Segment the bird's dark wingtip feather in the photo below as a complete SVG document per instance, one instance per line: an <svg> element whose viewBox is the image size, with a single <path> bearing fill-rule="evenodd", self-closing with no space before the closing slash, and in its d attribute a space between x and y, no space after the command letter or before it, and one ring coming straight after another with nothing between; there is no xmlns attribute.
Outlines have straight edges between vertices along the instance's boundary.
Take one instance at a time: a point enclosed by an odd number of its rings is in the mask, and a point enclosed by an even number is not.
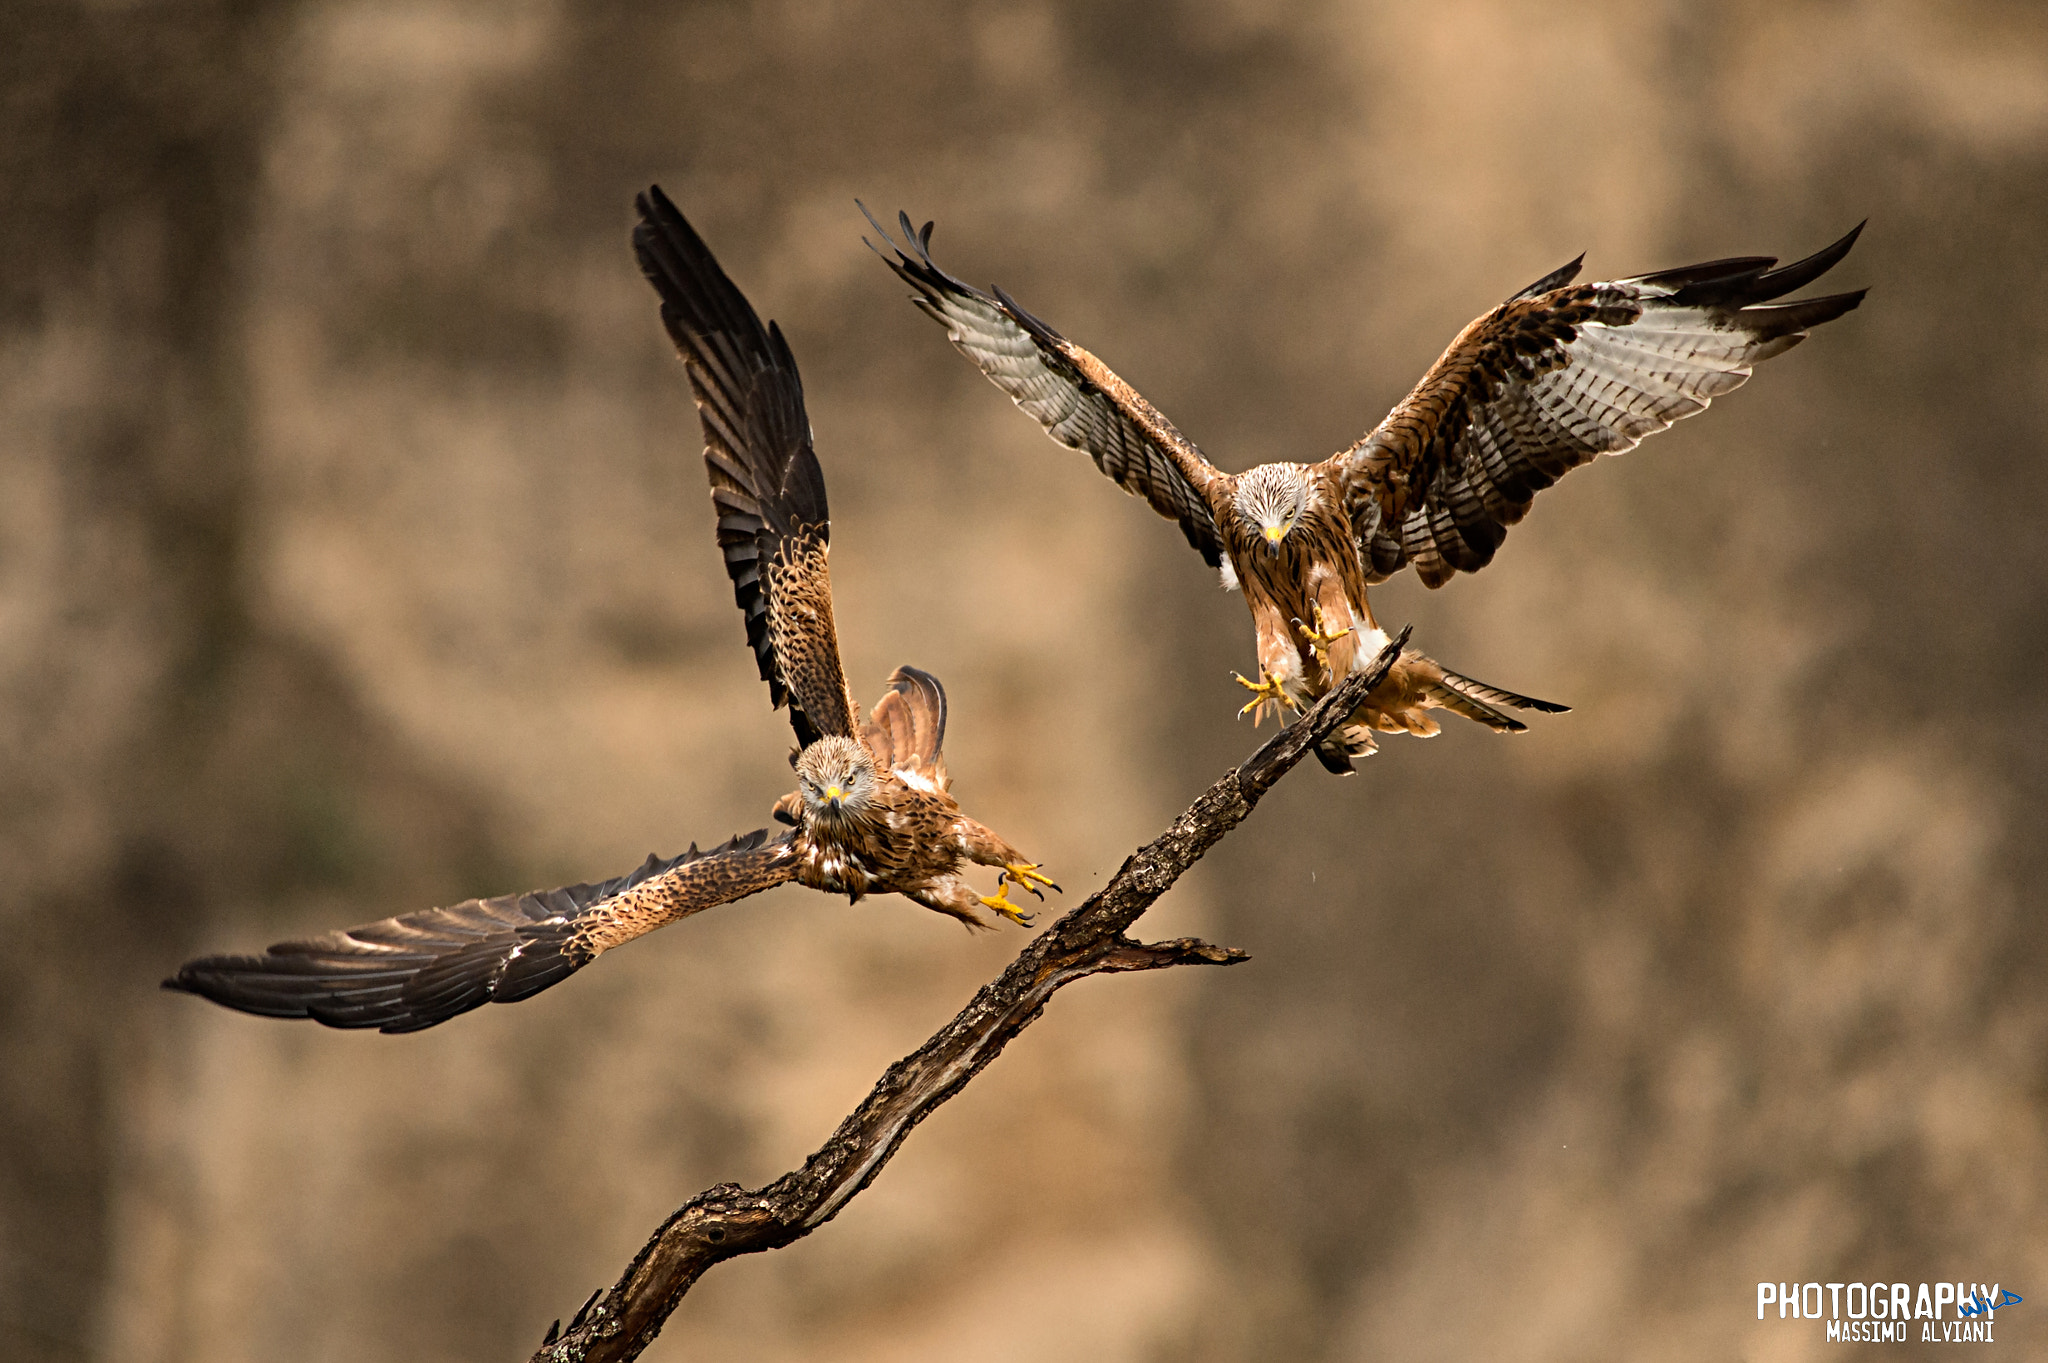
<svg viewBox="0 0 2048 1363"><path fill-rule="evenodd" d="M670 215L681 216L673 202L658 183L651 183L639 197L652 203L658 211Z"/></svg>
<svg viewBox="0 0 2048 1363"><path fill-rule="evenodd" d="M856 197L854 201L857 207L877 234L881 237L890 249L895 251L899 256L903 254L894 239L863 201ZM864 236L862 240L886 260L887 255Z"/></svg>
<svg viewBox="0 0 2048 1363"><path fill-rule="evenodd" d="M1576 258L1536 280L1510 297L1509 302L1531 299L1572 282L1582 269L1585 254L1583 250Z"/></svg>
<svg viewBox="0 0 2048 1363"><path fill-rule="evenodd" d="M1736 258L1681 268L1643 277L1641 282L1663 285L1673 290L1667 300L1671 305L1739 310L1779 298L1815 281L1839 263L1853 246L1865 225L1860 223L1841 238L1806 257L1777 268L1775 257Z"/></svg>
<svg viewBox="0 0 2048 1363"><path fill-rule="evenodd" d="M1062 339L1050 325L1021 306L999 286L991 285L991 293L998 303L1038 342L1056 346Z"/></svg>
<svg viewBox="0 0 2048 1363"><path fill-rule="evenodd" d="M1803 335L1816 327L1843 315L1859 306L1867 290L1859 290L1846 293L1780 303L1768 303L1743 309L1736 315L1749 335L1758 339Z"/></svg>
<svg viewBox="0 0 2048 1363"><path fill-rule="evenodd" d="M1825 274L1847 255L1867 223L1867 218L1836 241L1807 257L1761 275L1754 281L1755 301L1779 297L1800 288Z"/></svg>

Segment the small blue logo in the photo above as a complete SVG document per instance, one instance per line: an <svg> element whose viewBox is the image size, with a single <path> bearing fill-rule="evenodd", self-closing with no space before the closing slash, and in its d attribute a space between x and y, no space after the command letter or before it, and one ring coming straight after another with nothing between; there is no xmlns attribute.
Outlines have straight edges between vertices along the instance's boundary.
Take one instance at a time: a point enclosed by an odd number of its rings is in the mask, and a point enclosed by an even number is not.
<svg viewBox="0 0 2048 1363"><path fill-rule="evenodd" d="M1974 1293L1968 1303L1958 1305L1958 1315L1966 1319L1987 1313L1998 1307L2021 1303L2023 1298L2009 1290L2001 1289L1998 1300L1992 1301Z"/></svg>

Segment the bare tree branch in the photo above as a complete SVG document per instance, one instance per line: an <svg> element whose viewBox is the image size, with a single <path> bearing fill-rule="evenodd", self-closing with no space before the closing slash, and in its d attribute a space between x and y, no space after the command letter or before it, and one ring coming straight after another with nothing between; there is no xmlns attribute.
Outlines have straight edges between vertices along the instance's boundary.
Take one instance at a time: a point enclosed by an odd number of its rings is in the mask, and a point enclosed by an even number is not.
<svg viewBox="0 0 2048 1363"><path fill-rule="evenodd" d="M803 1166L755 1192L724 1183L694 1196L658 1229L611 1288L593 1295L562 1333L557 1322L530 1363L623 1363L641 1354L696 1279L721 1260L786 1246L827 1222L873 1179L915 1125L958 1091L1038 1016L1055 991L1088 975L1194 964L1233 964L1246 954L1189 938L1142 944L1124 933L1192 865L1251 812L1260 797L1349 715L1387 673L1407 638L1406 630L1372 661L1211 787L1158 838L1131 855L1103 887L1033 941L945 1027L911 1055L892 1065L863 1102Z"/></svg>

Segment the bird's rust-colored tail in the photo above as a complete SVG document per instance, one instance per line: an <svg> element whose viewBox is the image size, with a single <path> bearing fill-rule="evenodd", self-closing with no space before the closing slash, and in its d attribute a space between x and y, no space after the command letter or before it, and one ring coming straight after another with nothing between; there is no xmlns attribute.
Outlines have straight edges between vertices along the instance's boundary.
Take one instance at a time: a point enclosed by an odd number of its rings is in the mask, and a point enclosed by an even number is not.
<svg viewBox="0 0 2048 1363"><path fill-rule="evenodd" d="M949 783L941 752L946 724L946 697L941 683L933 675L908 665L897 668L889 680L889 689L877 703L863 731L863 739L876 761L903 776L928 782L935 791L945 792Z"/></svg>

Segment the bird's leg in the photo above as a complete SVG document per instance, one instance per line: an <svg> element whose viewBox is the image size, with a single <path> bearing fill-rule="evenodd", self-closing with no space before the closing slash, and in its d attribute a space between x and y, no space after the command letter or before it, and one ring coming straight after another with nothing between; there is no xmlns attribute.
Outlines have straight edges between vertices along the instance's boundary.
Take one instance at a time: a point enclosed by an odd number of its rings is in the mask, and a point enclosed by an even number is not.
<svg viewBox="0 0 2048 1363"><path fill-rule="evenodd" d="M1255 727L1262 722L1267 704L1274 706L1280 722L1284 724L1287 710L1296 708L1295 703L1285 692L1281 678L1277 674L1262 670L1262 680L1256 683L1233 671L1234 679L1253 693L1253 698L1239 710L1239 719L1248 713L1254 715Z"/></svg>
<svg viewBox="0 0 2048 1363"><path fill-rule="evenodd" d="M919 904L954 918L971 931L990 931L994 928L975 911L975 904L984 902L962 876L950 874L929 885L902 891L904 895Z"/></svg>
<svg viewBox="0 0 2048 1363"><path fill-rule="evenodd" d="M1007 889L1014 883L1043 901L1044 896L1040 884L1059 892L1060 887L1041 873L1039 864L1026 862L1022 853L985 826L961 814L955 826L961 849L976 863L1001 868L996 896L977 897L980 904L1023 926L1029 926L1033 919L1010 900Z"/></svg>
<svg viewBox="0 0 2048 1363"><path fill-rule="evenodd" d="M1310 645L1316 658L1326 673L1333 675L1329 648L1337 641L1351 635L1354 630L1349 626L1331 633L1321 602L1316 602L1313 609L1317 626L1312 629L1297 618L1292 621L1295 628Z"/></svg>

